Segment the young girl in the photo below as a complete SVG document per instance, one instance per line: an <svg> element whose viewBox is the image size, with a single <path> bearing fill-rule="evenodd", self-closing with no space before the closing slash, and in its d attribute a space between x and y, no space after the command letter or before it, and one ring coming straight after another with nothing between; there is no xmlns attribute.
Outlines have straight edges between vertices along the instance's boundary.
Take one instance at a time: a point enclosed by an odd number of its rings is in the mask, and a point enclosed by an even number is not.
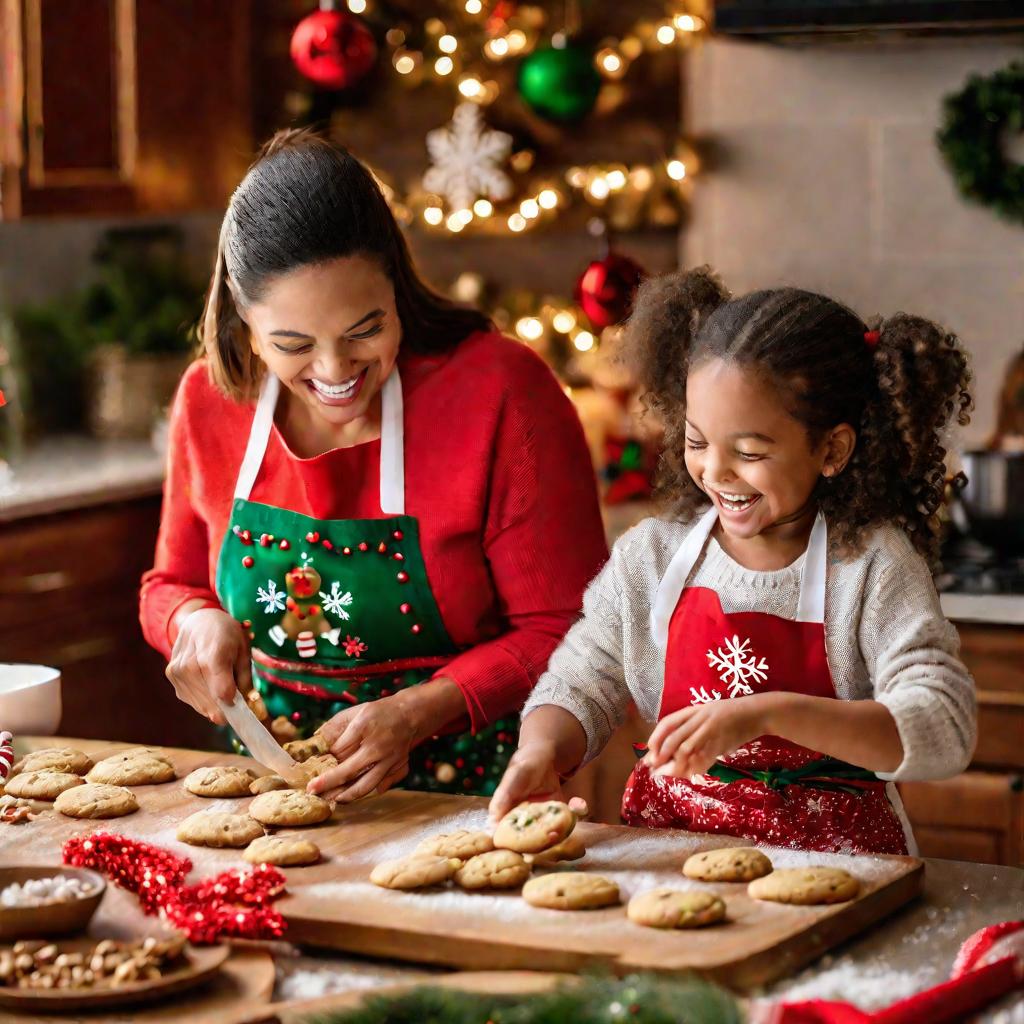
<svg viewBox="0 0 1024 1024"><path fill-rule="evenodd" d="M944 483L944 431L951 420L967 422L969 371L957 338L927 320L900 313L872 331L851 311L827 297L786 287L732 299L706 267L649 281L641 288L628 331L649 405L666 423L661 489L669 515L645 520L621 539L585 597L583 618L568 633L524 707L520 745L491 804L496 817L521 800L556 791L561 781L600 752L633 700L644 718L658 723L625 791L622 815L628 824L726 833L758 842L843 853L902 853L914 849L912 836L892 781L953 776L967 766L976 740L973 682L958 657L958 635L943 617L928 567L938 551L938 511Z"/></svg>

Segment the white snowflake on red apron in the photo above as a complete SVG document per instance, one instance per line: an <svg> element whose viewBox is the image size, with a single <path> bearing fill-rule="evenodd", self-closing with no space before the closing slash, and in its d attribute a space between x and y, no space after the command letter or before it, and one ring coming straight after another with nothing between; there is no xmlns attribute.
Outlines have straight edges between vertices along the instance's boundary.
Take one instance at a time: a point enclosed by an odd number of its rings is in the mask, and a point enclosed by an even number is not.
<svg viewBox="0 0 1024 1024"><path fill-rule="evenodd" d="M725 650L721 646L714 650L707 650L708 665L718 670L721 681L729 687L729 698L754 693L750 682L761 683L766 682L769 666L765 658L758 658L751 648L750 639L745 639L741 642L738 635L725 639Z"/></svg>
<svg viewBox="0 0 1024 1024"><path fill-rule="evenodd" d="M257 603L264 606L265 613L271 614L277 611L283 611L285 608L286 597L284 592L278 590L275 580L268 580L266 589L258 587Z"/></svg>
<svg viewBox="0 0 1024 1024"><path fill-rule="evenodd" d="M349 592L342 592L338 581L332 581L330 594L320 590L319 595L322 600L324 611L343 620L347 620L351 617L345 609L353 603L353 595Z"/></svg>

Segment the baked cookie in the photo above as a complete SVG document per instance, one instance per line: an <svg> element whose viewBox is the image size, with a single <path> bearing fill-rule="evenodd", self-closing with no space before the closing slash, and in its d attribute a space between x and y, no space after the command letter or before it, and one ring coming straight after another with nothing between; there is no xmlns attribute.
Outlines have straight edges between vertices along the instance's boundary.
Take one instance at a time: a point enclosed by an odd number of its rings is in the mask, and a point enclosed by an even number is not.
<svg viewBox="0 0 1024 1024"><path fill-rule="evenodd" d="M758 849L747 847L726 847L706 851L692 855L684 864L682 870L685 876L693 879L710 882L748 882L769 874L773 869L772 863L767 856Z"/></svg>
<svg viewBox="0 0 1024 1024"><path fill-rule="evenodd" d="M198 796L224 798L246 796L250 795L250 787L256 778L255 772L249 768L233 766L214 766L195 769L184 780L184 787L188 792Z"/></svg>
<svg viewBox="0 0 1024 1024"><path fill-rule="evenodd" d="M564 861L572 861L580 859L586 854L586 848L581 838L574 832L566 838L566 839L552 847L535 854L523 854L525 861L535 867L549 867Z"/></svg>
<svg viewBox="0 0 1024 1024"><path fill-rule="evenodd" d="M576 823L576 816L567 804L557 801L524 802L504 816L495 829L493 837L494 846L522 853L536 853L561 843L572 831Z"/></svg>
<svg viewBox="0 0 1024 1024"><path fill-rule="evenodd" d="M179 841L195 846L219 848L238 848L245 847L251 842L264 834L264 830L258 822L247 814L205 811L201 811L188 816L178 827L176 836Z"/></svg>
<svg viewBox="0 0 1024 1024"><path fill-rule="evenodd" d="M55 770L35 770L23 772L7 781L5 792L11 796L31 799L52 800L70 788L83 785L84 781L79 775Z"/></svg>
<svg viewBox="0 0 1024 1024"><path fill-rule="evenodd" d="M130 790L122 787L103 784L85 784L67 789L56 798L54 806L57 811L69 817L92 819L121 817L137 811L139 807L136 797Z"/></svg>
<svg viewBox="0 0 1024 1024"><path fill-rule="evenodd" d="M706 891L686 891L667 888L660 888L637 894L631 898L627 907L627 917L636 924L657 928L695 928L717 923L725 918L725 904L718 896Z"/></svg>
<svg viewBox="0 0 1024 1024"><path fill-rule="evenodd" d="M83 775L93 767L93 761L86 754L73 748L44 748L28 754L13 765L10 775L12 778L21 772L51 770Z"/></svg>
<svg viewBox="0 0 1024 1024"><path fill-rule="evenodd" d="M469 890L486 889L505 889L518 887L529 877L531 869L521 854L508 850L501 849L482 853L471 857L459 868L455 871L454 880L461 888Z"/></svg>
<svg viewBox="0 0 1024 1024"><path fill-rule="evenodd" d="M533 906L561 910L593 909L620 904L619 887L613 882L600 876L581 872L556 872L532 878L524 884L522 894L524 899Z"/></svg>
<svg viewBox="0 0 1024 1024"><path fill-rule="evenodd" d="M489 834L482 831L459 830L451 833L443 833L430 836L420 842L415 849L416 856L421 854L459 859L465 861L477 855L494 850L494 844Z"/></svg>
<svg viewBox="0 0 1024 1024"><path fill-rule="evenodd" d="M268 792L291 788L289 783L281 776L272 774L258 778L249 785L249 792L253 795L257 795Z"/></svg>
<svg viewBox="0 0 1024 1024"><path fill-rule="evenodd" d="M371 872L370 881L379 886L391 889L409 890L430 887L440 884L451 878L457 868L461 866L461 862L456 859L422 855L412 856L380 863Z"/></svg>
<svg viewBox="0 0 1024 1024"><path fill-rule="evenodd" d="M175 770L170 761L157 751L146 748L131 748L97 762L86 777L89 782L121 786L130 786L156 784L170 781L175 778Z"/></svg>
<svg viewBox="0 0 1024 1024"><path fill-rule="evenodd" d="M747 890L750 897L761 900L799 905L812 905L845 902L854 898L859 892L859 881L843 869L824 867L806 867L801 868L777 869L767 876L751 881Z"/></svg>
<svg viewBox="0 0 1024 1024"><path fill-rule="evenodd" d="M339 764L338 760L330 753L311 755L304 761L300 763L300 768L305 777L307 782L320 775Z"/></svg>
<svg viewBox="0 0 1024 1024"><path fill-rule="evenodd" d="M285 827L311 825L327 820L332 814L331 804L319 797L302 791L288 789L268 792L258 796L251 802L248 812L254 819L266 825Z"/></svg>
<svg viewBox="0 0 1024 1024"><path fill-rule="evenodd" d="M309 840L296 835L259 836L251 842L242 855L247 862L254 864L269 864L279 866L298 866L316 863L320 858L320 848Z"/></svg>
<svg viewBox="0 0 1024 1024"><path fill-rule="evenodd" d="M294 760L301 763L316 755L328 754L329 748L326 740L320 733L315 733L308 738L284 743L283 748Z"/></svg>

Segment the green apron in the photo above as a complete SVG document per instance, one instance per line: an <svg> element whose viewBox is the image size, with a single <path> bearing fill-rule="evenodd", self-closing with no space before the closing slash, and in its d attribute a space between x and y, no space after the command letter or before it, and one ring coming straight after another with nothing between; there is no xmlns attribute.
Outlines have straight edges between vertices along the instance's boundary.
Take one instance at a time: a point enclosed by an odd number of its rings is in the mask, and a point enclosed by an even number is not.
<svg viewBox="0 0 1024 1024"><path fill-rule="evenodd" d="M246 628L251 644L253 679L271 717L287 716L303 738L346 707L387 696L430 678L458 652L445 627L427 579L416 518L405 515L403 402L399 373L395 367L382 388L380 519L323 520L248 500L269 441L281 381L269 372L262 388L236 487L231 517L218 562L216 588L224 608ZM475 733L435 737L412 751L405 787L451 793L492 794L517 744L517 719L513 715ZM244 750L234 737L235 750Z"/></svg>

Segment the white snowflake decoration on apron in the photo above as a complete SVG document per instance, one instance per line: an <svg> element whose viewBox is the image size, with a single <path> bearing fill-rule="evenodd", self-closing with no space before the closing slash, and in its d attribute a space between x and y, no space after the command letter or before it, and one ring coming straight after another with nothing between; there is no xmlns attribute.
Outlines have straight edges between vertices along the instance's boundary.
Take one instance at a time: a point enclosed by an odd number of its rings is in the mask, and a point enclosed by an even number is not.
<svg viewBox="0 0 1024 1024"><path fill-rule="evenodd" d="M758 658L752 649L749 638L742 641L735 635L731 638L725 638L724 645L706 652L709 666L718 670L720 681L728 687L728 698L753 694L751 683L762 683L766 681L769 666L765 658ZM690 687L691 704L703 704L722 699L722 694L713 689L709 691L704 687Z"/></svg>
<svg viewBox="0 0 1024 1024"><path fill-rule="evenodd" d="M480 108L476 104L468 102L456 106L450 125L430 131L426 137L426 144L434 165L424 174L423 185L427 191L441 194L454 210L468 209L479 196L498 201L508 198L512 193L512 182L501 168L511 151L512 137L506 133L485 128Z"/></svg>

